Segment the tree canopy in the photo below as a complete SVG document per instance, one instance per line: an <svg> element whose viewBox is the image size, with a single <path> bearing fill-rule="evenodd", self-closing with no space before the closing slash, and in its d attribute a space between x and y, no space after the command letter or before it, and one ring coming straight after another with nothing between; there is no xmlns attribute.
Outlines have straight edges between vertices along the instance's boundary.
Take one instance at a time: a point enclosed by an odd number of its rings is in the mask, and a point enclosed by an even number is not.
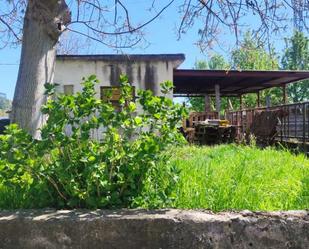
<svg viewBox="0 0 309 249"><path fill-rule="evenodd" d="M274 51L273 47L270 48L270 51L267 51L264 44L254 39L250 32L247 32L239 48L233 51L232 50L231 60L232 68L236 70L279 70L279 58ZM261 104L264 105L266 104L266 97L268 94L271 98L273 104L277 104L281 103L282 99L282 93L281 89L276 88L272 88L260 92L260 96ZM248 107L251 108L256 106L257 100L257 95L253 93L254 94L246 94L243 99L244 107Z"/></svg>
<svg viewBox="0 0 309 249"><path fill-rule="evenodd" d="M283 55L282 62L282 68L286 70L309 70L309 38L305 36L302 32L295 31L293 36L286 40L286 47ZM305 80L295 84L290 84L288 88L288 92L289 96L293 102L298 102L302 101L309 100L309 81Z"/></svg>
<svg viewBox="0 0 309 249"><path fill-rule="evenodd" d="M278 59L272 47L270 51L266 51L265 47L263 43L259 43L259 41L254 39L251 32L247 32L244 37L243 41L240 42L239 48L232 51L231 56L231 60L232 68L236 70L240 69L241 70L275 70L279 68L279 64Z"/></svg>
<svg viewBox="0 0 309 249"><path fill-rule="evenodd" d="M259 41L255 40L250 32L247 32L244 38L240 43L240 47L232 51L231 55L228 63L221 54L210 57L209 61L200 61L196 63L195 68L198 69L222 69L229 70L227 69L242 70L275 70L279 69L279 64L278 57L272 48L269 53ZM271 95L273 105L281 102L282 96L281 89L273 88L274 89L265 90L260 93L261 97L261 101L265 106L265 101L266 95ZM245 108L256 107L257 98L257 94L247 94L243 96L243 102ZM188 99L193 109L197 111L204 111L204 99L195 97ZM222 98L222 102L221 107L222 111L230 107L229 101L230 101L234 109L239 108L239 100L234 98Z"/></svg>

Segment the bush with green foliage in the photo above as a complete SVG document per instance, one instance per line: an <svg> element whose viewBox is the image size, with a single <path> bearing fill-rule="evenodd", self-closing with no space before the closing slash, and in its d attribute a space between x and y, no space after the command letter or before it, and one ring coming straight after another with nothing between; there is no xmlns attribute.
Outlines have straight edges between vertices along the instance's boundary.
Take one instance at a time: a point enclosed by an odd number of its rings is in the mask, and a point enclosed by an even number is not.
<svg viewBox="0 0 309 249"><path fill-rule="evenodd" d="M55 88L50 83L46 85L46 94L50 97L42 110L48 117L46 124L41 130L41 140L35 140L30 136L13 124L7 128L5 135L0 136L0 208L34 208L45 207L68 208L107 208L140 206L144 199L140 197L145 186L157 174L164 175L165 179L171 179L157 188L153 196L147 200L154 202L154 206L162 205L169 202L169 193L177 173L171 168L165 167L158 168L157 162L163 160L161 153L166 150L169 146L185 142L182 136L178 131L178 125L186 113L185 107L173 104L172 100L163 96L153 96L151 91L138 91L136 103L132 95L132 88L128 83L127 77L121 76L121 87L120 110L115 110L110 100L110 93L105 100L96 99L95 85L98 81L95 76L91 76L83 82L83 91L74 95L55 94ZM165 95L172 87L172 82L167 82L162 85L162 91ZM101 139L92 139L91 133L101 131ZM142 110L137 112L138 107Z"/></svg>

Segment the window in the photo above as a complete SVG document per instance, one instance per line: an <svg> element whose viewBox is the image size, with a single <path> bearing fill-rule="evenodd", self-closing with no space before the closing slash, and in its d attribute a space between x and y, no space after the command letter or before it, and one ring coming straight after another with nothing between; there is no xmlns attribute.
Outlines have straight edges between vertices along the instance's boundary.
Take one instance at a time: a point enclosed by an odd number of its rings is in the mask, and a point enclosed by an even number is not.
<svg viewBox="0 0 309 249"><path fill-rule="evenodd" d="M110 96L109 100L110 100L112 104L115 108L116 110L120 110L120 106L119 102L121 95L121 87L119 86L102 86L100 89L100 95L102 100L107 100L107 96ZM135 95L135 87L132 88L132 93L133 99L134 101Z"/></svg>
<svg viewBox="0 0 309 249"><path fill-rule="evenodd" d="M73 95L74 93L74 85L65 85L64 84L63 89L64 94L69 95Z"/></svg>

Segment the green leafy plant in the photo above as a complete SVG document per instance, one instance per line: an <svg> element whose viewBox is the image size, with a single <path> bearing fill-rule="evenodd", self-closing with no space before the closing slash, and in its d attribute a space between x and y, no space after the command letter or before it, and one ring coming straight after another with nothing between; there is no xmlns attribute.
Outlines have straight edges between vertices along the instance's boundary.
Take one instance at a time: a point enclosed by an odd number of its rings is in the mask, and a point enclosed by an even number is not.
<svg viewBox="0 0 309 249"><path fill-rule="evenodd" d="M30 207L45 206L79 208L95 208L128 207L139 205L141 201L140 196L150 179L155 178L159 172L157 168L163 152L172 144L184 143L184 139L178 131L178 127L182 119L186 114L185 108L180 105L173 104L172 100L163 96L154 96L151 91L138 90L136 102L132 94L133 89L126 76L121 76L120 81L121 88L120 109L115 109L110 100L111 96L101 100L96 98L95 85L99 80L93 75L83 81L83 91L74 95L56 95L53 87L49 84L46 88L46 93L50 98L42 108L42 112L48 116L46 124L41 130L41 140L34 140L15 125L8 126L5 135L0 136L1 143L0 148L1 153L0 164L0 188L10 191L20 185L19 193L24 193L22 200L16 202L18 207ZM156 199L157 203L168 202L167 193L172 186L172 181L163 184L149 201ZM172 89L172 84L168 82L161 85L165 94ZM162 174L175 175L177 172L167 168ZM34 191L38 191L34 201L28 201Z"/></svg>

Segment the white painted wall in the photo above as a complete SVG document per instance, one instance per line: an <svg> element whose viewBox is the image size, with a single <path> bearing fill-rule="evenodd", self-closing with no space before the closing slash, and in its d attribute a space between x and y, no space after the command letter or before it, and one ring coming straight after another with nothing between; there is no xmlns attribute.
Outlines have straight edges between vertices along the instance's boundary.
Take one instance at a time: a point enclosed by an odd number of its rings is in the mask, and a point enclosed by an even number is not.
<svg viewBox="0 0 309 249"><path fill-rule="evenodd" d="M168 80L173 81L173 69L178 67L184 60L184 55L160 55L156 56L140 55L134 56L130 59L130 57L113 55L111 56L86 56L82 57L78 56L70 56L58 57L56 63L54 82L55 83L59 84L58 89L59 92L63 92L64 85L74 85L74 93L82 91L82 78L95 74L101 83L95 85L98 99L100 96L100 87L103 86L119 85L119 78L120 74L125 74L129 77L129 81L136 89L152 89L155 95L160 95L160 83ZM102 126L101 128L92 132L92 138L101 140L104 129ZM67 127L66 132L68 134L72 133L70 127ZM141 107L137 106L137 112L141 111ZM172 98L172 92L168 97Z"/></svg>
<svg viewBox="0 0 309 249"><path fill-rule="evenodd" d="M153 61L146 56L139 56L133 60L128 57L122 61L118 58L125 57L121 55L118 57L115 55L110 58L103 59L99 57L96 60L96 56L84 57L58 57L56 63L55 75L54 82L59 84L59 91L63 93L63 85L74 85L74 92L81 91L82 89L81 83L83 77L87 77L94 74L98 77L100 84L96 85L97 95L99 98L100 94L100 86L105 86L118 85L119 81L118 80L120 74L126 74L129 78L130 83L138 89L152 89L155 95L160 95L160 83L161 83L167 80L173 81L173 69L178 67L182 63L184 58L174 59L176 58L169 59L168 54L165 60L161 54L159 58L154 57Z"/></svg>

